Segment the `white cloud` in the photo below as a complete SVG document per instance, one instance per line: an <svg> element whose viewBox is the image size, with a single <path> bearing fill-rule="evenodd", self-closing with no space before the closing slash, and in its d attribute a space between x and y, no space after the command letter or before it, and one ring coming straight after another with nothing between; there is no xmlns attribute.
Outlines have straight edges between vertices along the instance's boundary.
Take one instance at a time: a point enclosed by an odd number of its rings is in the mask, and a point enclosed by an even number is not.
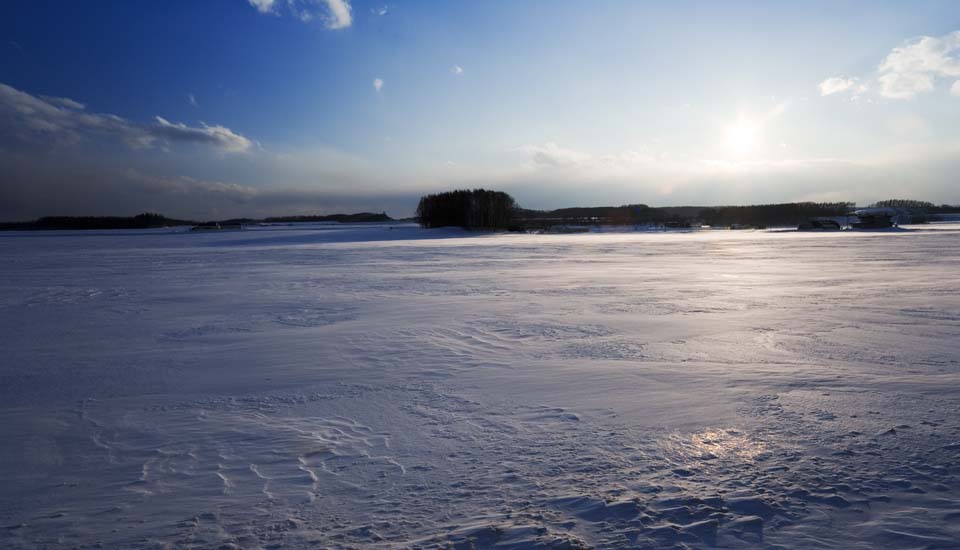
<svg viewBox="0 0 960 550"><path fill-rule="evenodd" d="M859 79L850 77L832 77L821 82L818 86L822 96L826 96L841 93L846 93L850 94L849 100L855 102L861 99L860 95L867 91L867 86L859 82Z"/></svg>
<svg viewBox="0 0 960 550"><path fill-rule="evenodd" d="M945 77L960 77L960 30L940 37L925 36L893 49L880 65L878 80L880 84L880 93L885 97L899 99L907 99L933 90L938 80Z"/></svg>
<svg viewBox="0 0 960 550"><path fill-rule="evenodd" d="M960 80L956 80L953 84L951 88L951 94L955 96L960 97Z"/></svg>
<svg viewBox="0 0 960 550"><path fill-rule="evenodd" d="M199 107L199 104L194 94L190 93L192 94L188 94L187 98L190 105L194 107Z"/></svg>
<svg viewBox="0 0 960 550"><path fill-rule="evenodd" d="M171 141L203 143L213 145L225 152L241 152L249 150L253 143L244 136L237 134L228 128L220 125L208 125L202 122L200 127L190 127L182 123L172 123L161 117L156 115L157 126L150 127L151 134L166 138Z"/></svg>
<svg viewBox="0 0 960 550"><path fill-rule="evenodd" d="M838 77L830 77L823 81L818 86L822 96L826 96L849 90L855 85L855 80L852 78Z"/></svg>
<svg viewBox="0 0 960 550"><path fill-rule="evenodd" d="M371 8L371 13L378 16L386 16L389 12L389 6L385 5L375 8Z"/></svg>
<svg viewBox="0 0 960 550"><path fill-rule="evenodd" d="M375 78L373 81L373 86L377 93L380 93L384 85L384 81L383 80L379 78Z"/></svg>
<svg viewBox="0 0 960 550"><path fill-rule="evenodd" d="M248 0L249 3L261 13L272 13L274 9L275 0Z"/></svg>
<svg viewBox="0 0 960 550"><path fill-rule="evenodd" d="M64 107L68 109L79 110L85 109L85 105L68 98L48 96L38 96L43 100L61 107Z"/></svg>
<svg viewBox="0 0 960 550"><path fill-rule="evenodd" d="M0 139L9 138L19 142L39 143L48 146L58 144L74 144L98 138L111 138L122 142L133 148L145 148L153 146L159 139L168 142L187 142L208 144L224 152L239 152L248 150L252 145L252 141L222 125L209 125L201 123L201 127L190 127L183 124L173 124L160 117L156 117L156 125L139 124L115 115L87 112L84 105L68 98L50 97L38 97L0 83Z"/></svg>
<svg viewBox="0 0 960 550"><path fill-rule="evenodd" d="M325 19L325 24L328 29L340 29L348 27L352 24L351 4L346 0L325 0L329 13Z"/></svg>
<svg viewBox="0 0 960 550"><path fill-rule="evenodd" d="M279 15L282 8L303 22L309 22L317 18L321 20L326 28L333 30L346 28L352 25L352 8L349 0L286 0L286 2L277 2L277 0L247 0L261 14L272 14Z"/></svg>
<svg viewBox="0 0 960 550"><path fill-rule="evenodd" d="M450 72L455 75L461 75L464 73L464 69L458 65L454 65L450 68Z"/></svg>

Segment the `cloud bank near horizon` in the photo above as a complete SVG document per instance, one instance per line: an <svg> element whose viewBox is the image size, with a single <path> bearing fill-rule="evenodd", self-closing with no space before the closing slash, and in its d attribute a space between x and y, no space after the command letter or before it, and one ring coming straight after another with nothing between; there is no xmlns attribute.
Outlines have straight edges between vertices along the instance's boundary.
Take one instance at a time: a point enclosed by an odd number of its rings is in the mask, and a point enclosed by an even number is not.
<svg viewBox="0 0 960 550"><path fill-rule="evenodd" d="M72 98L33 95L0 83L0 220L24 220L46 215L130 215L144 211L158 211L170 216L199 219L385 210L398 218L411 215L421 194L449 188L486 187L512 192L525 207L536 208L641 202L653 205L698 205L825 200L870 201L898 196L947 202L955 199L955 174L960 172L960 142L889 147L869 155L830 158L791 156L782 148L775 157L753 159L715 158L644 148L597 152L549 141L512 147L500 152L494 166L435 159L420 166L398 166L322 147L274 152L259 146L258 142L222 124L172 122L158 115L151 123L139 123L112 114L95 112ZM782 103L756 119L774 121L787 110ZM916 173L924 173L923 185L916 185Z"/></svg>

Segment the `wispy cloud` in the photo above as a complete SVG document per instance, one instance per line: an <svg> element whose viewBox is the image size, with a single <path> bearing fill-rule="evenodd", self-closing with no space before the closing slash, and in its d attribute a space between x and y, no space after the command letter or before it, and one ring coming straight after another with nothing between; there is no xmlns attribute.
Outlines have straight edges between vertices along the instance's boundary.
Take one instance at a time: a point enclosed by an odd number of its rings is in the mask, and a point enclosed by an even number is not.
<svg viewBox="0 0 960 550"><path fill-rule="evenodd" d="M147 132L114 115L87 112L83 104L67 98L34 96L4 84L0 84L0 135L20 141L32 141L51 144L60 143L77 143L92 135L106 135L115 137L133 146L148 146L152 139Z"/></svg>
<svg viewBox="0 0 960 550"><path fill-rule="evenodd" d="M89 112L82 103L64 97L35 96L0 83L0 138L13 139L20 142L42 143L48 145L59 143L73 144L97 138L116 139L134 148L145 148L153 146L158 142L187 142L207 144L223 152L234 153L249 150L252 146L252 141L222 125L208 125L203 123L198 127L191 127L181 123L174 124L158 116L155 124L139 124L115 115Z"/></svg>
<svg viewBox="0 0 960 550"><path fill-rule="evenodd" d="M199 107L199 104L194 94L191 93L187 95L188 102L191 106L195 107Z"/></svg>
<svg viewBox="0 0 960 550"><path fill-rule="evenodd" d="M458 65L454 65L450 68L450 72L455 75L461 75L464 73L464 69Z"/></svg>
<svg viewBox="0 0 960 550"><path fill-rule="evenodd" d="M371 8L371 13L378 16L384 16L388 14L390 10L389 6L385 5L379 7Z"/></svg>
<svg viewBox="0 0 960 550"><path fill-rule="evenodd" d="M81 110L85 109L85 105L71 99L63 97L45 96L41 95L39 98L48 103L61 107L74 110Z"/></svg>
<svg viewBox="0 0 960 550"><path fill-rule="evenodd" d="M221 125L211 125L201 122L199 127L190 127L182 123L172 123L161 117L156 115L157 125L147 128L151 135L162 137L175 142L192 142L212 145L225 152L237 153L249 150L253 144L250 140Z"/></svg>
<svg viewBox="0 0 960 550"><path fill-rule="evenodd" d="M960 80L956 80L951 87L951 94L955 96L960 97Z"/></svg>
<svg viewBox="0 0 960 550"><path fill-rule="evenodd" d="M274 8L275 4L275 0L248 0L249 4L256 8L259 12L264 13L273 13Z"/></svg>
<svg viewBox="0 0 960 550"><path fill-rule="evenodd" d="M559 146L553 142L548 142L542 145L529 145L518 148L519 151L530 155L530 161L534 166L555 167L568 167L583 164L591 159L589 154L571 149L564 148Z"/></svg>
<svg viewBox="0 0 960 550"><path fill-rule="evenodd" d="M333 30L346 28L352 25L352 8L349 0L288 0L281 2L274 0L248 0L249 4L262 14L280 15L282 12L286 12L304 22L309 22L318 19L323 22L324 27Z"/></svg>
<svg viewBox="0 0 960 550"><path fill-rule="evenodd" d="M897 99L907 99L933 90L938 80L947 77L960 77L960 30L940 37L924 36L893 49L880 65L878 79L881 96Z"/></svg>
<svg viewBox="0 0 960 550"><path fill-rule="evenodd" d="M384 85L384 81L380 78L375 78L373 81L373 86L377 93L380 93Z"/></svg>
<svg viewBox="0 0 960 550"><path fill-rule="evenodd" d="M856 84L856 79L844 77L830 77L821 82L818 86L822 96L826 96L850 90L852 90Z"/></svg>

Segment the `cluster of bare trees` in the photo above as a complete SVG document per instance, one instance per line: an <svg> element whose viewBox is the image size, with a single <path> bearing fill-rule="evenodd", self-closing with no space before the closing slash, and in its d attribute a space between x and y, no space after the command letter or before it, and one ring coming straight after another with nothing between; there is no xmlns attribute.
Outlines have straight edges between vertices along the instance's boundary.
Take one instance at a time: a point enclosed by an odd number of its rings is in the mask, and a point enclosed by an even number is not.
<svg viewBox="0 0 960 550"><path fill-rule="evenodd" d="M517 203L511 196L504 192L481 189L459 190L428 195L421 198L416 212L416 218L422 227L431 228L447 226L482 229L508 229L513 221L517 208Z"/></svg>

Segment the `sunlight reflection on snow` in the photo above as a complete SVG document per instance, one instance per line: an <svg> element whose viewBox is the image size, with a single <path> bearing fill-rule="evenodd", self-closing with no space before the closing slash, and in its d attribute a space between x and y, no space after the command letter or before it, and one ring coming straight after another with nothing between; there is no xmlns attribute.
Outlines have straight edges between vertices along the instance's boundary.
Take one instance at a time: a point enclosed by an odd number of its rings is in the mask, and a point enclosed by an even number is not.
<svg viewBox="0 0 960 550"><path fill-rule="evenodd" d="M674 442L677 452L687 460L692 461L698 460L731 459L746 461L755 460L765 454L766 448L764 444L737 430L729 429L709 429L686 436L674 436Z"/></svg>

